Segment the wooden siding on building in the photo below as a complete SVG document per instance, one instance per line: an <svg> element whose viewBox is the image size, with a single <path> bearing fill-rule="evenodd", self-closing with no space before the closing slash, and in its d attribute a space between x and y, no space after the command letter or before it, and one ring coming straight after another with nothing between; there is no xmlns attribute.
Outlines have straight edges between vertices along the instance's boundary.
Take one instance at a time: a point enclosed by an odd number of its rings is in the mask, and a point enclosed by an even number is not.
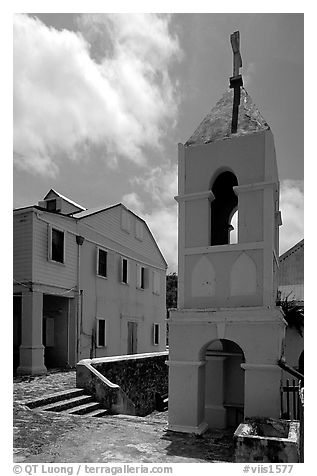
<svg viewBox="0 0 317 476"><path fill-rule="evenodd" d="M144 227L143 235L143 239L139 240L136 236L136 221L139 220L134 214L128 211L131 221L131 231L129 232L123 230L121 226L121 216L122 210L127 210L122 206L116 206L98 213L81 218L80 222L88 226L113 242L117 244L116 248L117 248L119 252L126 250L133 253L136 259L140 259L143 257L150 263L161 268L166 268L165 262L152 236L144 222L141 220ZM120 246L122 250L119 251Z"/></svg>
<svg viewBox="0 0 317 476"><path fill-rule="evenodd" d="M63 214L70 214L75 212L79 210L81 210L77 207L76 207L72 204L63 199L61 199L62 203L62 208L61 210Z"/></svg>
<svg viewBox="0 0 317 476"><path fill-rule="evenodd" d="M279 284L282 285L303 284L304 280L304 244L303 240L299 243L282 255L279 260L280 261L279 272Z"/></svg>
<svg viewBox="0 0 317 476"><path fill-rule="evenodd" d="M13 220L13 274L14 280L19 282L30 281L32 280L32 263L33 255L32 251L33 247L33 213L31 209L22 213L15 214Z"/></svg>
<svg viewBox="0 0 317 476"><path fill-rule="evenodd" d="M75 286L77 282L77 260L76 225L72 219L66 218L60 215L46 212L40 212L34 220L33 235L33 281L37 283L45 284L53 286L58 286L69 289ZM48 259L48 245L49 227L50 225L65 232L64 238L65 242L65 263L58 263Z"/></svg>

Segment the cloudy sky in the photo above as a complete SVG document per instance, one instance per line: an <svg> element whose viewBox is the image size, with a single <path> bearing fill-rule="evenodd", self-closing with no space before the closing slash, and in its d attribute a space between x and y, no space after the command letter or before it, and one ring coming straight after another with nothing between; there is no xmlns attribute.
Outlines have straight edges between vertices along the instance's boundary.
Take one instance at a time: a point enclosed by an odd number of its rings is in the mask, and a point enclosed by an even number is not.
<svg viewBox="0 0 317 476"><path fill-rule="evenodd" d="M214 13L188 14L37 14L14 14L13 44L14 48L14 208L38 203L51 187L87 208L122 202L147 221L172 271L177 269L177 206L173 198L177 193L177 143L186 141L227 88L232 71L232 52L229 38L233 31L240 30L244 85L273 131L281 184L281 207L283 219L280 243L281 253L303 238L303 15L291 13L218 14Z"/></svg>

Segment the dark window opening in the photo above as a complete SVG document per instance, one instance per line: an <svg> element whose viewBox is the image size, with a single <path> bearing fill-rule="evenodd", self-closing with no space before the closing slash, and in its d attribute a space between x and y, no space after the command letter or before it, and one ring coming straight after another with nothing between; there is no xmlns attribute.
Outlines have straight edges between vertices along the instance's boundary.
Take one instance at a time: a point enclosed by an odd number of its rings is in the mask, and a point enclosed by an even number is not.
<svg viewBox="0 0 317 476"><path fill-rule="evenodd" d="M234 211L238 205L238 198L234 192L233 187L239 185L236 176L231 172L227 171L220 174L216 179L211 189L215 198L214 199L211 204L211 245L220 245L229 244L230 240L230 232L232 229L230 222Z"/></svg>
<svg viewBox="0 0 317 476"><path fill-rule="evenodd" d="M154 345L158 345L159 343L159 324L155 323L154 325L153 332L153 341Z"/></svg>
<svg viewBox="0 0 317 476"><path fill-rule="evenodd" d="M52 229L52 245L51 256L52 260L62 263L64 262L64 232L60 231L56 229Z"/></svg>
<svg viewBox="0 0 317 476"><path fill-rule="evenodd" d="M51 199L53 200L47 200L47 207L46 207L48 211L56 211L56 199Z"/></svg>
<svg viewBox="0 0 317 476"><path fill-rule="evenodd" d="M97 346L100 347L104 347L106 344L106 321L103 319L98 319L98 335Z"/></svg>
<svg viewBox="0 0 317 476"><path fill-rule="evenodd" d="M98 275L100 276L107 277L107 252L103 250L99 249L98 258Z"/></svg>
<svg viewBox="0 0 317 476"><path fill-rule="evenodd" d="M127 323L128 327L128 340L127 353L131 355L132 354L136 354L137 352L137 323L135 322L129 322Z"/></svg>
<svg viewBox="0 0 317 476"><path fill-rule="evenodd" d="M145 289L145 269L146 268L142 267L140 269L140 287L141 289Z"/></svg>
<svg viewBox="0 0 317 476"><path fill-rule="evenodd" d="M128 260L123 258L122 261L122 282L127 284L128 282Z"/></svg>

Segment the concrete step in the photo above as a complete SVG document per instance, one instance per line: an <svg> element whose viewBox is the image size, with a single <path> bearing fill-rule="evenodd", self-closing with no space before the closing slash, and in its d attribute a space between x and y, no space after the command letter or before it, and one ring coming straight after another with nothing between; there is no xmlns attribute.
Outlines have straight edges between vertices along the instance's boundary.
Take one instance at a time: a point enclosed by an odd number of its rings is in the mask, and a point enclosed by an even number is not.
<svg viewBox="0 0 317 476"><path fill-rule="evenodd" d="M80 388L74 388L76 389L71 389L52 394L46 395L35 399L18 402L18 403L22 403L30 408L34 408L63 400L70 399L84 395L87 395L85 390Z"/></svg>
<svg viewBox="0 0 317 476"><path fill-rule="evenodd" d="M66 410L88 403L93 402L93 397L90 395L85 395L77 396L77 397L64 400L37 407L39 410L44 411L53 411L58 412Z"/></svg>
<svg viewBox="0 0 317 476"><path fill-rule="evenodd" d="M85 415L95 417L101 417L107 415L108 411L100 406L100 403L94 400L94 398L83 389L76 388L40 397L39 398L20 402L32 409L37 409L41 411L47 411L60 412L77 415Z"/></svg>
<svg viewBox="0 0 317 476"><path fill-rule="evenodd" d="M92 417L102 417L108 415L109 415L109 413L107 409L103 408L100 407L100 408L88 413L87 416Z"/></svg>
<svg viewBox="0 0 317 476"><path fill-rule="evenodd" d="M73 414L83 415L86 414L91 417L91 413L98 410L98 411L103 410L98 402L93 401L88 403L87 403L68 409L62 413Z"/></svg>

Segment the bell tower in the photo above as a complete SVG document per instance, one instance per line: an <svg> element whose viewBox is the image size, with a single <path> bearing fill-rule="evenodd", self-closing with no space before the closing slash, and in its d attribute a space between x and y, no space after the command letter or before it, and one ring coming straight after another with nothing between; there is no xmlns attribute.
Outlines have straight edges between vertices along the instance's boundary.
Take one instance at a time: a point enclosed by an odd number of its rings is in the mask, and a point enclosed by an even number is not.
<svg viewBox="0 0 317 476"><path fill-rule="evenodd" d="M277 364L282 354L285 324L281 311L276 307L279 229L281 218L279 207L279 185L273 134L243 86L239 69L242 65L238 31L231 35L234 62L233 75L230 79L230 87L209 113L186 143L178 145L178 194L176 198L179 208L178 309L171 313L170 327L169 394L169 426L171 430L200 433L208 427L224 428L240 418L256 416L279 417L279 395L281 371ZM231 238L233 231L232 217L237 215L237 242L233 244Z"/></svg>

